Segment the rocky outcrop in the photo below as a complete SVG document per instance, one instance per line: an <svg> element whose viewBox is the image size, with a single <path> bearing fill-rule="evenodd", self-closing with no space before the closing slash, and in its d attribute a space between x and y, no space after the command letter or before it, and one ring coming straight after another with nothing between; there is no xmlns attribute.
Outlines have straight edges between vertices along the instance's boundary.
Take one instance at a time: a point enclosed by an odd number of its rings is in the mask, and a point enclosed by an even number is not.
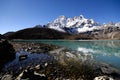
<svg viewBox="0 0 120 80"><path fill-rule="evenodd" d="M6 40L2 40L4 39L0 40L0 67L1 69L3 65L7 62L14 59L15 57L15 51L12 45Z"/></svg>
<svg viewBox="0 0 120 80"><path fill-rule="evenodd" d="M120 28L115 26L110 27L112 26L105 26L107 27L103 27L99 30L95 30L90 33L95 37L92 38L101 39L111 39L114 40L112 39L116 40L120 40Z"/></svg>
<svg viewBox="0 0 120 80"><path fill-rule="evenodd" d="M106 76L98 76L100 77L95 77L95 79L93 80L115 80L113 78Z"/></svg>

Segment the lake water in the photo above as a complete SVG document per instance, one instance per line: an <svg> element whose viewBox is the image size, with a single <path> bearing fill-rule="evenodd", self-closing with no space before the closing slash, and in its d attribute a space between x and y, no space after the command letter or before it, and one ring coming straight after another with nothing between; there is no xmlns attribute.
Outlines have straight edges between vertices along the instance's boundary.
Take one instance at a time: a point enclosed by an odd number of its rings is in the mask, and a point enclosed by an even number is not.
<svg viewBox="0 0 120 80"><path fill-rule="evenodd" d="M110 64L112 66L118 69L119 71L120 69L120 41L118 40L89 40L91 41L87 40L82 40L84 41L80 40L23 40L19 42L33 42L40 43L51 44L67 48L74 51L74 50L79 52L87 54L93 57L90 58L93 58L94 61L98 61L98 62ZM17 70L19 66L25 66L25 67L32 64L36 65L37 64L41 63L41 61L46 61L44 62L49 61L54 59L52 58L48 55L43 53L44 54L30 54L25 52L25 54L28 54L29 55L28 59L20 62L19 61L17 57L16 59L5 66L7 68L5 69L12 70L10 69L14 67L13 66L17 65L16 67L16 71ZM68 55L70 56L69 53Z"/></svg>
<svg viewBox="0 0 120 80"><path fill-rule="evenodd" d="M81 52L84 53L92 55L95 61L96 60L102 62L104 62L111 65L112 66L116 68L120 69L120 41L118 40L97 40L99 41L94 40L88 41L89 40L83 41L85 40L81 41L83 40L72 40L74 41L70 40L37 40L34 42L39 42L47 44L51 44L60 46L68 48L72 50L76 50Z"/></svg>

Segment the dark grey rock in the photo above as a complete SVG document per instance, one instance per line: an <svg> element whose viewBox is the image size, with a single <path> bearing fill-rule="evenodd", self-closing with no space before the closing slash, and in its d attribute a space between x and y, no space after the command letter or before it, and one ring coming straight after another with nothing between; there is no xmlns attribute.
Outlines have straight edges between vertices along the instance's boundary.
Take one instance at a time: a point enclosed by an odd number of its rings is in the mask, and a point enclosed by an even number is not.
<svg viewBox="0 0 120 80"><path fill-rule="evenodd" d="M12 45L6 40L2 39L1 41L0 39L0 61L1 65L0 63L0 68L7 62L8 62L14 59L15 57L15 51Z"/></svg>

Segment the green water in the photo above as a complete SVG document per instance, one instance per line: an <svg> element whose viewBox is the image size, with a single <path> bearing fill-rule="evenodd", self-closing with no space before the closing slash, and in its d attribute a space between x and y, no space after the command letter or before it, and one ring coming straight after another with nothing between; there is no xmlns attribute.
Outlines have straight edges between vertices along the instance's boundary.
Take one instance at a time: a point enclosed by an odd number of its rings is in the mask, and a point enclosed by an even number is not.
<svg viewBox="0 0 120 80"><path fill-rule="evenodd" d="M76 50L81 52L84 53L92 55L94 59L98 61L107 63L108 64L112 65L112 66L117 68L120 69L120 41L118 40L89 40L91 41L87 40L84 41L80 40L31 40L27 41L29 40L23 40L26 42L38 42L48 44L58 45L59 46L68 48L72 50Z"/></svg>

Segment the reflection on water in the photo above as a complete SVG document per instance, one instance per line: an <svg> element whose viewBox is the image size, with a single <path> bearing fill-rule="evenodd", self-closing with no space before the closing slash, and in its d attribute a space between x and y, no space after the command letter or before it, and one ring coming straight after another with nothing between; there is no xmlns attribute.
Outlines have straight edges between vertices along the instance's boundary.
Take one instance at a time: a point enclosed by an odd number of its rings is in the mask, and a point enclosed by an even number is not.
<svg viewBox="0 0 120 80"><path fill-rule="evenodd" d="M101 62L109 64L114 67L119 69L120 71L120 48L119 50L120 46L120 41L75 41L59 40L39 40L37 41L33 41L36 42L40 42L48 44L51 44L55 45L62 46L62 47L53 51L51 51L47 54L43 53L37 54L31 54L27 52L21 52L16 54L16 59L13 61L7 64L6 64L4 69L8 71L14 69L16 71L20 70L19 68L21 67L34 66L38 64L39 64L51 61L52 62L53 60L57 60L59 62L64 65L68 65L70 64L75 65L72 63L77 63L77 65L85 64L85 63L89 65L92 65L94 61L99 62ZM26 60L20 61L19 61L18 57L20 53L23 53L28 55L28 58ZM68 48L70 49L65 49Z"/></svg>
<svg viewBox="0 0 120 80"><path fill-rule="evenodd" d="M86 54L93 56L95 60L97 60L103 62L109 63L111 65L120 69L120 61L119 63L120 59L120 42L119 40L113 41L110 40L106 41L108 40L104 41L70 41L64 40L66 41L62 40L40 40L40 42L48 44L52 44L65 47L70 49L79 51Z"/></svg>
<svg viewBox="0 0 120 80"><path fill-rule="evenodd" d="M93 62L94 58L93 60L93 55L89 54L82 53L78 51L66 49L67 48L62 47L62 48L57 49L53 51L50 51L49 54L53 55L54 59L55 59L60 63L63 65L68 65L72 63L73 66L75 63L78 63L78 65L89 65Z"/></svg>
<svg viewBox="0 0 120 80"><path fill-rule="evenodd" d="M47 54L43 53L36 54L38 53L31 54L28 52L20 51L22 52L17 52L16 55L16 59L11 62L10 62L6 64L5 65L3 70L7 72L14 72L15 73L20 71L21 69L26 68L29 66L31 66L32 67L37 65L38 64L43 64L47 62L52 62L54 58L51 56ZM20 61L19 59L19 55L20 55L23 54L28 55L27 59Z"/></svg>

